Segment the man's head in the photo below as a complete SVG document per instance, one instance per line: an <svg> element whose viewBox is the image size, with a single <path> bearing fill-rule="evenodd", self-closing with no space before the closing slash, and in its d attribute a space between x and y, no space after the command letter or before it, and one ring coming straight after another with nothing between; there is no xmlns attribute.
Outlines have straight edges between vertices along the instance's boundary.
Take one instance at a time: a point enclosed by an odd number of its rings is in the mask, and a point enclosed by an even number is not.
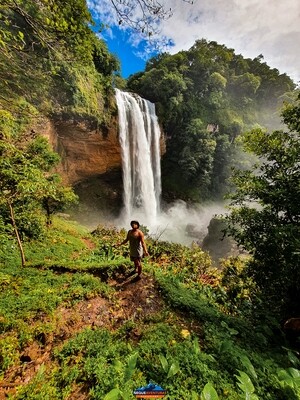
<svg viewBox="0 0 300 400"><path fill-rule="evenodd" d="M140 225L138 221L134 220L130 222L131 227L134 229L138 229Z"/></svg>

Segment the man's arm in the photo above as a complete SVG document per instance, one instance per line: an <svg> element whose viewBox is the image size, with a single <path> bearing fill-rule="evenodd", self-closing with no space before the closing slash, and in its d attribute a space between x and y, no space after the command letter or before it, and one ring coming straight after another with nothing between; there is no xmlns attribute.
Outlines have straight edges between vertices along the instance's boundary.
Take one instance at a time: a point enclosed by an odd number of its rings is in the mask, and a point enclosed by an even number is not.
<svg viewBox="0 0 300 400"><path fill-rule="evenodd" d="M127 236L123 242L122 240L122 242L115 245L117 247L118 247L125 244L129 241L129 235L130 231L128 231Z"/></svg>
<svg viewBox="0 0 300 400"><path fill-rule="evenodd" d="M145 242L144 235L142 231L140 231L140 238L142 246L144 253L145 256L148 256L149 254L147 250L146 244Z"/></svg>

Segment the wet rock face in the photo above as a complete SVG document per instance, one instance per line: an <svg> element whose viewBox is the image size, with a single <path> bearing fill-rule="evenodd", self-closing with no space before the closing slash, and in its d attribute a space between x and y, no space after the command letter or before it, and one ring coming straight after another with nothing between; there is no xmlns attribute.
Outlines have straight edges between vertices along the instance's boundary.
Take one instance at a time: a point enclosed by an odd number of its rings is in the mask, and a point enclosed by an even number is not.
<svg viewBox="0 0 300 400"><path fill-rule="evenodd" d="M122 195L122 177L121 170L117 169L108 173L81 181L74 186L74 190L80 200L80 204L75 210L73 207L73 212L76 219L84 225L95 226L105 220L117 217L123 204Z"/></svg>
<svg viewBox="0 0 300 400"><path fill-rule="evenodd" d="M85 180L91 178L104 174L116 169L121 169L121 155L116 123L104 131L90 126L85 122L76 123L72 121L50 121L45 125L44 134L47 137L53 148L61 157L61 162L58 168L58 172L62 175L65 182L72 185Z"/></svg>
<svg viewBox="0 0 300 400"><path fill-rule="evenodd" d="M89 121L55 120L44 119L40 125L34 128L40 133L47 138L52 147L61 157L61 161L57 168L57 172L61 175L64 183L73 186L75 193L79 196L80 206L76 212L76 217L84 219L80 222L89 223L93 221L98 221L109 216L117 216L123 206L122 195L123 191L122 174L122 167L121 148L119 143L118 130L118 119L113 119L109 127L97 127L92 125ZM165 142L163 137L161 140L161 153L165 153Z"/></svg>
<svg viewBox="0 0 300 400"><path fill-rule="evenodd" d="M201 247L209 253L215 265L218 266L220 259L225 258L231 256L236 256L241 253L235 242L232 238L225 236L223 231L226 227L225 222L221 220L216 217L211 219L208 228L208 233L204 238Z"/></svg>
<svg viewBox="0 0 300 400"><path fill-rule="evenodd" d="M122 168L121 151L119 143L117 123L115 119L109 128L98 128L87 121L81 121L61 120L57 121L49 120L44 120L42 125L36 128L40 132L47 138L54 151L60 155L61 161L57 167L57 171L62 177L64 183L73 186L75 192L79 197L80 205L77 207L72 207L72 217L76 217L82 223L92 224L105 218L117 215L122 205L122 194L123 190L122 177Z"/></svg>
<svg viewBox="0 0 300 400"><path fill-rule="evenodd" d="M52 147L61 157L61 162L57 169L66 184L73 185L91 178L92 179L112 172L118 170L122 171L122 167L121 148L119 143L118 130L118 122L115 118L108 127L97 128L87 121L76 122L69 120L61 120L57 121L47 120L43 120L43 125L38 128L41 133L48 139ZM160 146L162 155L166 150L164 137L162 137Z"/></svg>

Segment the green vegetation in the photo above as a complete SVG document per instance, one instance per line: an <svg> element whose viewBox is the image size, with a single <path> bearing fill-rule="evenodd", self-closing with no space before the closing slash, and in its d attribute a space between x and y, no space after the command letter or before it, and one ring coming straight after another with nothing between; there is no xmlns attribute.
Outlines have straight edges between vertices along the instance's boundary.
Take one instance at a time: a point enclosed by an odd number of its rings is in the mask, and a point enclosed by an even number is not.
<svg viewBox="0 0 300 400"><path fill-rule="evenodd" d="M36 238L40 236L44 227L42 209L45 208L47 216L47 224L51 225L51 215L55 209L75 201L76 197L70 188L63 186L59 176L50 172L57 163L59 159L58 155L50 150L50 146L46 139L41 137L29 138L24 135L12 135L8 132L4 131L2 139L0 143L0 207L1 213L0 224L2 228L0 231L0 241L3 234L8 235L13 233L16 238L20 252L22 265L23 267L26 261L22 242L25 237Z"/></svg>
<svg viewBox="0 0 300 400"><path fill-rule="evenodd" d="M72 398L78 391L88 399L134 399L131 391L152 381L167 389L166 399L182 398L201 399L283 399L296 400L299 396L299 361L271 313L263 315L264 305L260 303L253 281L249 279L236 285L234 272L244 268L242 262L234 259L224 262L223 271L212 269L208 255L198 248L191 249L177 244L157 242L147 237L151 256L144 263L144 280L119 287L114 282L126 280L127 271L131 268L126 249L112 247L125 235L123 231L99 226L92 234L75 223L55 218L42 240L32 239L25 243L29 264L23 268L18 267L17 248L7 241L1 248L0 340L1 344L0 361L2 383L20 381L15 390L7 387L11 399L40 399L44 397L55 400ZM134 298L141 290L143 301ZM34 373L30 368L32 361L37 365ZM16 378L22 369L23 378ZM256 313L257 307L261 307L261 314Z"/></svg>
<svg viewBox="0 0 300 400"><path fill-rule="evenodd" d="M42 1L4 0L0 7L0 173L0 240L6 241L5 236L14 234L17 240L23 267L26 262L26 255L23 248L23 241L27 238L37 238L44 233L46 215L47 225L51 224L52 214L75 201L76 197L70 188L64 186L60 178L54 171L59 161L58 155L53 152L46 140L39 135L43 132L42 126L50 119L55 120L63 118L78 121L84 119L95 126L101 124L107 125L115 111L111 105L113 73L119 68L117 59L109 53L105 45L91 29L92 19L84 0L75 0L68 3L49 0Z"/></svg>
<svg viewBox="0 0 300 400"><path fill-rule="evenodd" d="M117 59L109 53L104 42L98 39L91 29L92 20L84 0L73 0L66 5L65 2L48 0L42 1L5 0L1 5L0 14L0 62L1 80L0 87L1 93L0 104L3 109L14 110L14 118L20 118L20 110L18 106L19 99L24 99L29 103L37 107L40 112L57 117L62 115L79 118L86 117L102 123L109 118L107 107L112 89L112 74L119 68Z"/></svg>
<svg viewBox="0 0 300 400"><path fill-rule="evenodd" d="M109 107L113 91L112 86L113 73L118 69L118 61L108 51L105 45L91 29L92 20L84 0L75 0L68 3L47 0L41 1L6 0L1 3L0 14L0 154L0 211L0 239L6 241L5 236L14 234L17 240L23 267L26 262L26 255L23 248L23 241L27 238L37 238L44 233L46 213L47 225L51 224L52 214L75 201L76 197L70 188L64 186L60 178L54 171L59 161L58 155L51 151L46 139L40 137L41 127L49 118L53 120L62 118L79 120L84 119L93 124L108 124L114 109Z"/></svg>
<svg viewBox="0 0 300 400"><path fill-rule="evenodd" d="M273 129L279 125L278 109L282 106L282 102L296 87L289 77L275 69L271 69L263 60L262 56L253 59L245 59L240 55L236 55L233 49L229 49L222 45L202 39L197 41L190 50L180 52L174 55L161 54L148 61L145 72L135 74L130 77L127 84L128 88L156 103L158 114L167 138L167 150L162 161L162 168L164 195L167 198L179 198L195 201L199 201L222 198L227 188L227 179L230 175L230 166L241 164L241 149L237 139L241 133L257 124Z"/></svg>
<svg viewBox="0 0 300 400"><path fill-rule="evenodd" d="M282 319L292 315L299 315L300 277L299 273L300 225L299 199L300 191L300 127L299 123L300 111L300 96L294 105L287 105L283 113L283 119L289 130L269 133L261 129L252 130L244 135L244 143L247 150L252 152L259 158L259 162L249 170L235 172L232 179L236 187L235 193L231 195L231 213L228 218L230 234L234 236L238 243L250 252L253 256L248 263L243 275L253 277L264 299L272 310L277 312Z"/></svg>
<svg viewBox="0 0 300 400"><path fill-rule="evenodd" d="M134 398L131 391L152 381L167 389L166 399L297 400L300 395L300 366L297 340L290 343L282 328L283 321L290 316L299 316L300 279L299 274L299 154L300 112L299 99L293 104L286 104L282 117L289 130L270 133L256 124L273 128L264 115L274 115L282 100L293 98L294 84L289 77L267 66L260 56L251 61L216 43L200 40L188 51L174 55L162 54L149 61L145 72L132 76L126 86L155 102L168 142L163 164L164 196L201 200L220 198L226 189L231 165L239 166L233 176L232 212L227 220L229 233L248 251L248 258L223 260L220 270L213 269L210 257L198 246L188 247L147 238L150 257L144 261L144 277L139 282L130 277L131 264L127 248L114 248L126 233L111 227L99 226L92 234L77 224L54 215L76 199L72 189L64 186L55 168L59 160L40 133L44 120L71 119L107 127L116 111L113 98L113 79L122 88L125 83L117 76L118 62L91 30L92 20L84 0L61 1L53 0L3 0L0 7L0 366L0 392L15 400L32 399L66 400L80 398L105 400ZM242 144L259 160L252 168L238 160Z"/></svg>

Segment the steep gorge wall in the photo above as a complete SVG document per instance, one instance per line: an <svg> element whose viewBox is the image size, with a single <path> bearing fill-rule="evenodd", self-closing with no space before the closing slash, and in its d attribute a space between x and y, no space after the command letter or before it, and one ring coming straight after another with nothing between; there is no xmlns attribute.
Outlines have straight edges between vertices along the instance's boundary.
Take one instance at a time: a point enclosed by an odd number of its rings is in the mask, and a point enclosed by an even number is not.
<svg viewBox="0 0 300 400"><path fill-rule="evenodd" d="M87 121L83 121L79 122L70 120L44 120L40 126L35 128L47 138L52 147L61 157L61 161L57 168L57 172L61 174L64 183L73 186L75 191L79 195L80 206L76 213L76 218L81 222L92 226L111 216L117 216L121 210L123 202L122 197L123 191L121 150L118 135L118 121L115 117L109 127L101 129L93 126ZM166 151L165 140L162 135L160 146L162 155Z"/></svg>
<svg viewBox="0 0 300 400"><path fill-rule="evenodd" d="M78 122L63 120L56 121L48 120L44 122L43 135L47 137L52 147L61 157L61 162L58 167L58 171L62 176L65 183L73 185L90 178L105 174L117 169L121 170L121 158L120 147L118 139L117 124L116 120L105 132L92 126L87 122Z"/></svg>

